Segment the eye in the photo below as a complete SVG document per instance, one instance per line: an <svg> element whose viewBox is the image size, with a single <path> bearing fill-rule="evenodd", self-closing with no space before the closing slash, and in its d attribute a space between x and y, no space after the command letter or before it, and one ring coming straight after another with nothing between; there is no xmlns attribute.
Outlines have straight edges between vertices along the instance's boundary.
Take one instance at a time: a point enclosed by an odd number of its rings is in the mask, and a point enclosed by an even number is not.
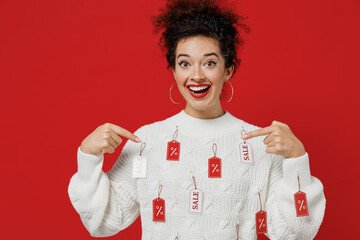
<svg viewBox="0 0 360 240"><path fill-rule="evenodd" d="M209 61L204 64L207 66L212 67L216 66L216 62L212 61Z"/></svg>
<svg viewBox="0 0 360 240"><path fill-rule="evenodd" d="M185 67L188 67L190 64L189 63L185 61L181 61L179 64L179 66L187 68Z"/></svg>

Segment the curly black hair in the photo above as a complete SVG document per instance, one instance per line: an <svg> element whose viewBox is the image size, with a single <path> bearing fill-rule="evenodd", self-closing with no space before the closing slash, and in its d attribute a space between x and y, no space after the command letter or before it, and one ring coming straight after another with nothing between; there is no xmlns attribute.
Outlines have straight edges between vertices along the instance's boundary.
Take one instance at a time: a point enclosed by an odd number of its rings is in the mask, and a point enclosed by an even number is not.
<svg viewBox="0 0 360 240"><path fill-rule="evenodd" d="M243 46L244 42L237 29L238 27L248 33L250 32L250 27L243 22L248 18L237 14L230 8L222 6L219 0L166 0L166 4L165 8L161 8L158 16L152 16L151 20L154 27L154 33L157 33L164 29L160 38L159 45L165 53L168 63L167 68L171 67L175 70L175 52L177 44L180 39L192 36L201 35L214 38L219 42L221 53L225 60L225 69L234 64L234 73L242 60L237 58L237 49Z"/></svg>

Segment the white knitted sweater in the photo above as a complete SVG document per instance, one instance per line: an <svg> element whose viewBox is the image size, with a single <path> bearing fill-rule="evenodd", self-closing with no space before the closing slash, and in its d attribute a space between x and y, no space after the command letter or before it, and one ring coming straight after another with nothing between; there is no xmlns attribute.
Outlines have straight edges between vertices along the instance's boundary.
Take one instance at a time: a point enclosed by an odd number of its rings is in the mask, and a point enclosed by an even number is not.
<svg viewBox="0 0 360 240"><path fill-rule="evenodd" d="M228 112L219 118L211 119L199 119L189 116L183 110L172 117L139 128L135 133L146 145L142 155L147 157L147 178L137 179L132 178L133 158L140 153L140 143L127 141L117 161L109 172L102 172L103 155L92 155L84 153L78 147L78 172L71 178L68 191L71 202L79 214L84 225L92 236L111 236L128 227L141 215L142 240L174 240L177 235L179 240L206 240L237 240L236 224L239 224L239 235L241 239L256 239L255 222L255 213L260 211L259 188L263 210L267 212L267 236L272 239L314 239L324 217L326 200L324 195L322 183L310 173L308 154L295 158L286 158L265 152L264 136L247 139L253 149L255 164L241 163L239 145L243 141L240 137L242 128L247 132L260 128L233 116ZM189 195L194 186L192 176L196 179L197 187L203 191L204 200L202 213L189 213ZM294 202L294 194L299 190L297 175L298 169L302 192L307 194L309 216L297 217ZM214 139L217 145L217 156L222 159L222 178L208 178L208 159L214 156L212 149ZM165 222L154 222L152 202L158 195L158 184L162 184L161 198L165 200ZM167 143L171 140L178 125L178 135L176 140L181 144L179 161L166 161Z"/></svg>

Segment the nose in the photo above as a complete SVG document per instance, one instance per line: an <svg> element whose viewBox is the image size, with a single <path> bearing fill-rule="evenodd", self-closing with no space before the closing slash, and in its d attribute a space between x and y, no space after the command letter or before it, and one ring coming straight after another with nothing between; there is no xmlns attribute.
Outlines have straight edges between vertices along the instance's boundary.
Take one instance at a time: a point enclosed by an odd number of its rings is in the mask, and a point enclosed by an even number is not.
<svg viewBox="0 0 360 240"><path fill-rule="evenodd" d="M192 70L190 78L194 81L199 82L203 81L205 78L205 77L202 71L201 66L194 66Z"/></svg>

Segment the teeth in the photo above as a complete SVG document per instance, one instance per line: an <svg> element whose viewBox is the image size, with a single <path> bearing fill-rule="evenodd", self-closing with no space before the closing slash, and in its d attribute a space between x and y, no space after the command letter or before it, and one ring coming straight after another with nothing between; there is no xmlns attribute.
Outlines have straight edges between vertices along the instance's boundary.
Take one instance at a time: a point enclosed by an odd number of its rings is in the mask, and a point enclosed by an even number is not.
<svg viewBox="0 0 360 240"><path fill-rule="evenodd" d="M210 86L199 86L197 87L191 86L188 88L192 91L198 91L203 90L208 88Z"/></svg>

